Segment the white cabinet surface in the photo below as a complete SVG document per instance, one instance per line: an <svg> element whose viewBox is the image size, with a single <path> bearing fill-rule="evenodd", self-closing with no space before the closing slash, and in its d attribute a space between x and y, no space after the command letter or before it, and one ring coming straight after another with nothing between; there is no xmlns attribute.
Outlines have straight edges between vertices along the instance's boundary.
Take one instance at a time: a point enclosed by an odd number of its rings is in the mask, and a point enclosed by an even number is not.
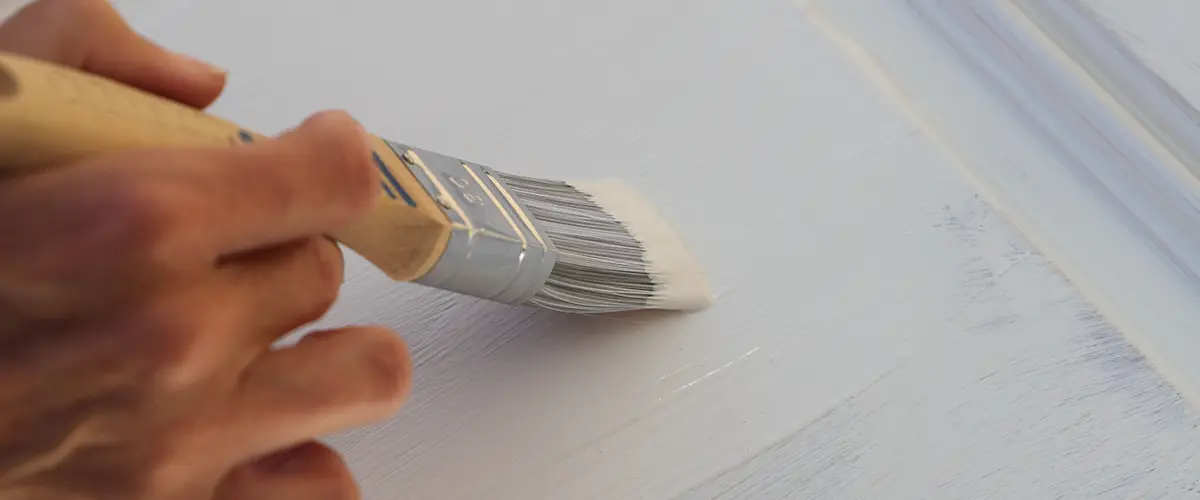
<svg viewBox="0 0 1200 500"><path fill-rule="evenodd" d="M321 108L347 108L377 134L509 171L566 179L619 177L650 196L692 246L709 271L718 299L712 309L696 314L579 318L491 304L392 282L353 256L342 298L321 326L373 321L393 326L410 342L417 363L414 395L390 422L330 439L347 455L369 499L614 499L1053 499L1189 498L1200 495L1200 417L1039 251L985 200L951 155L930 138L792 0L342 0L336 1L118 0L135 27L174 49L191 52L231 70L230 86L213 111L262 131L279 131Z"/></svg>

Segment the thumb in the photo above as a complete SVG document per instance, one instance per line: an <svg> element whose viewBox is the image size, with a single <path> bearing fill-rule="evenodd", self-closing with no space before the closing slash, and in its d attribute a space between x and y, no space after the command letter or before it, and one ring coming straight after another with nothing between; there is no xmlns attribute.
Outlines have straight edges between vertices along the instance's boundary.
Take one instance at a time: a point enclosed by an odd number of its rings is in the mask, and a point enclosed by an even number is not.
<svg viewBox="0 0 1200 500"><path fill-rule="evenodd" d="M168 51L135 32L107 0L38 0L26 6L0 25L0 50L20 54L97 74L197 108L207 107L218 97L225 84L225 72L198 60Z"/></svg>

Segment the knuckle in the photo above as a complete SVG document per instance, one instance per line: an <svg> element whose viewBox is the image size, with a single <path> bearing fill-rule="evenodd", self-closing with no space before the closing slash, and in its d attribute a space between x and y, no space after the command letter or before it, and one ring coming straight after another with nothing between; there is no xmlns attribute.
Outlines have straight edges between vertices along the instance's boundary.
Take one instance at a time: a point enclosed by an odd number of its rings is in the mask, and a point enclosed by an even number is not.
<svg viewBox="0 0 1200 500"><path fill-rule="evenodd" d="M201 357L204 350L202 328L202 314L184 311L169 307L151 307L138 316L129 330L131 344L137 346L138 354L135 358L141 364L148 382L170 391L189 384L202 376L198 373L196 360Z"/></svg>
<svg viewBox="0 0 1200 500"><path fill-rule="evenodd" d="M101 166L83 166L60 175L32 178L4 193L3 206L24 212L31 210L40 213L40 217L13 217L0 222L0 230L19 237L10 243L0 237L0 250L46 272L58 271L75 272L90 269L92 275L101 270L106 276L116 272L143 271L143 266L168 255L166 244L175 238L183 224L179 203L163 184L151 179L105 169ZM100 257L108 265L99 267L87 264Z"/></svg>
<svg viewBox="0 0 1200 500"><path fill-rule="evenodd" d="M191 321L185 316L159 310L147 313L143 316L139 330L140 335L138 340L145 350L144 355L153 367L170 367L180 364L186 357L195 341Z"/></svg>
<svg viewBox="0 0 1200 500"><path fill-rule="evenodd" d="M337 166L331 173L338 186L344 189L353 201L364 207L373 199L379 179L379 175L374 164L374 154L368 142L369 137L359 124L347 113L340 111L328 111L312 117L319 140L311 142L318 149L324 164Z"/></svg>
<svg viewBox="0 0 1200 500"><path fill-rule="evenodd" d="M102 246L108 248L116 257L131 256L142 258L157 257L164 244L170 240L172 234L182 225L180 212L176 209L165 191L151 182L123 178L114 180L95 190L90 202L84 207L85 211L96 216L89 228L92 238L99 240Z"/></svg>

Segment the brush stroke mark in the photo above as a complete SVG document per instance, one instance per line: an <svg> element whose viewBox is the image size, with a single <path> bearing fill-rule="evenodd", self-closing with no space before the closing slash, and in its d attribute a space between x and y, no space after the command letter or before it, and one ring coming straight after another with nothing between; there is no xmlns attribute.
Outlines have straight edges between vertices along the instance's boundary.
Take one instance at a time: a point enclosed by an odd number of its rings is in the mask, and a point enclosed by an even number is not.
<svg viewBox="0 0 1200 500"><path fill-rule="evenodd" d="M957 328L813 422L674 500L828 499L841 500L876 498L884 491L888 499L907 500L977 498L1049 498L1090 500L1171 499L1194 493L1200 462L1193 453L1200 448L1200 416L1152 370L1144 358L1091 306L1073 293L1070 285L1051 262L1024 245L1016 231L1001 218L987 219L988 205L976 200L946 211L937 226L964 246L968 276L987 276L980 281L968 278L963 287L970 290L986 282L999 295L982 301L967 296L955 306ZM1014 292L1026 286L1057 291L1059 299L1039 301L1036 308L1023 307Z"/></svg>
<svg viewBox="0 0 1200 500"><path fill-rule="evenodd" d="M1200 174L1200 145L1195 141L1200 135L1200 112L1167 80L1155 71L1110 28L1106 28L1101 15L1090 9L1079 0L1064 0L1057 2L1039 2L1027 0L1012 0L1023 13L1088 73L1090 77L1108 93L1194 176ZM1179 50L1161 50L1160 53L1179 54Z"/></svg>
<svg viewBox="0 0 1200 500"><path fill-rule="evenodd" d="M672 394L683 391L729 368L735 364L754 354L760 350L760 347L755 347L734 360L728 362L706 373L700 377L672 391ZM660 398L661 402L664 398Z"/></svg>
<svg viewBox="0 0 1200 500"><path fill-rule="evenodd" d="M1200 446L1194 432L1200 418L1151 370L1115 329L1105 325L1082 328L1070 318L1072 311L1088 305L1073 300L1043 313L1060 317L1051 324L1036 316L994 331L994 340L961 342L924 352L808 427L784 439L765 452L676 498L680 500L822 499L837 500L876 498L883 491L889 499L1038 498L1121 500L1128 498L1175 499L1190 491L1200 468L1193 451ZM1073 383L1082 383L1087 390L1076 391Z"/></svg>
<svg viewBox="0 0 1200 500"><path fill-rule="evenodd" d="M1187 325L1200 324L1195 298L1200 297L1200 186L1193 177L1109 96L1095 90L1096 82L1056 53L1034 23L1022 21L1008 3L998 0L967 2L911 0L902 5L878 0L820 3L859 50L871 54L872 70L885 73L893 85L899 84L912 112L931 125L929 131L951 150L980 187L1036 247L1054 261L1087 298L1093 301L1183 394L1200 401L1200 368L1185 355L1200 348L1200 341ZM887 28L855 14L865 10L891 11ZM913 43L896 44L896 31L907 33Z"/></svg>

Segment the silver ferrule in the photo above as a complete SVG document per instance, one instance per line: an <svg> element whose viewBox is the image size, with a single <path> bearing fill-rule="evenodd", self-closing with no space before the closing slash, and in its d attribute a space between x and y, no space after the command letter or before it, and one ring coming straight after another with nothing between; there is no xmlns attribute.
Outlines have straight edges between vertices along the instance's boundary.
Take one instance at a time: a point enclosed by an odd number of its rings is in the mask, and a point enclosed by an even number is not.
<svg viewBox="0 0 1200 500"><path fill-rule="evenodd" d="M553 269L557 254L552 243L521 201L511 194L506 184L487 167L388 141L389 145L441 207L450 221L452 229L445 251L432 270L415 282L441 289L509 304L521 304L533 297L542 287Z"/></svg>

